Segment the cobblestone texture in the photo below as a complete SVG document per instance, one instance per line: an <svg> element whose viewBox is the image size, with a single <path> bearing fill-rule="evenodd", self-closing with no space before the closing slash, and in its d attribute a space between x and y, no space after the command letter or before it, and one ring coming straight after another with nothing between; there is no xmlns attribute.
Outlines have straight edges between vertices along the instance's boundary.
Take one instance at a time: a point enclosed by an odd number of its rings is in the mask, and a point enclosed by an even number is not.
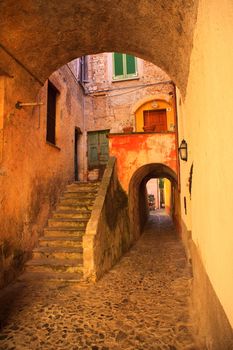
<svg viewBox="0 0 233 350"><path fill-rule="evenodd" d="M133 350L197 350L191 334L191 326L189 315L190 275L186 262L183 248L168 217L160 213L151 217L143 235L129 253L125 255L117 265L97 283L93 285L78 285L59 283L17 283L9 288L1 298L1 316L2 330L0 334L0 350L56 349L69 350L118 350L122 349Z"/></svg>

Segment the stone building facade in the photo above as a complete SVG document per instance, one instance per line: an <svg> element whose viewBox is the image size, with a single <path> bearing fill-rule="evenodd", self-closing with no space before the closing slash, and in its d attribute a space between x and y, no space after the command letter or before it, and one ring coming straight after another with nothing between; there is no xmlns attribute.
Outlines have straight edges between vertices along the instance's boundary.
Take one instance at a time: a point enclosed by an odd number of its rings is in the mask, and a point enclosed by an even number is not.
<svg viewBox="0 0 233 350"><path fill-rule="evenodd" d="M73 180L75 176L75 157L77 161L78 176L82 180L83 172L83 155L85 148L82 140L83 122L83 94L82 89L78 82L78 63L76 59L53 73L40 90L37 99L22 93L28 88L30 81L20 85L20 90L25 99L21 99L20 103L28 103L30 104L21 108L17 98L17 91L12 91L12 77L0 76L0 106L1 111L0 118L1 122L0 163L0 201L1 205L0 216L1 227L0 236L0 272L0 286L12 280L25 261L30 255L31 251L41 234L49 216L56 203L58 197L68 182ZM55 130L50 131L55 135L48 135L48 108L49 99L48 94L52 91L55 104ZM75 141L78 152L75 156ZM32 107L31 103L40 103Z"/></svg>
<svg viewBox="0 0 233 350"><path fill-rule="evenodd" d="M118 176L125 191L128 192L129 182L133 172L146 163L158 159L165 164L172 162L172 167L176 172L178 168L176 153L176 124L175 87L169 77L163 70L149 62L128 55L116 53L103 53L86 57L86 67L87 71L86 78L84 85L86 95L85 102L85 125L87 132L87 145L89 142L88 138L97 134L92 132L107 132L109 140L108 142L109 154L117 156L118 160ZM156 140L158 134L150 135L156 144L151 151L149 145L145 150L145 144L140 140L143 136L136 133L144 133L144 120L147 113L165 111L166 126L162 131L164 137L166 132L174 134L174 139L172 135L167 135L168 139L162 141L163 144L157 145ZM134 134L132 141L130 134L128 142L136 145L129 150L129 147L123 145L122 141L118 142L119 136L115 134L123 134L123 129L128 126L132 127ZM88 146L87 153L87 162L89 170L91 163L91 155L92 149ZM172 136L172 144L173 154L170 158L170 151L166 151L165 143L170 144ZM128 66L124 64L127 59L134 64L129 75L127 70ZM120 66L120 75L117 75L117 59L122 59L122 66ZM161 154L161 157L155 157L156 153ZM121 158L128 154L128 159ZM135 157L137 151L137 161ZM130 151L134 152L130 155Z"/></svg>
<svg viewBox="0 0 233 350"><path fill-rule="evenodd" d="M100 175L102 174L101 165L106 161L105 154L107 147L109 155L117 158L117 175L123 189L129 196L129 214L131 225L131 231L139 235L148 215L148 205L145 183L151 178L168 177L166 171L160 171L162 166L172 171L174 177L168 179L166 201L165 206L168 212L172 214L175 221L179 223L178 177L177 177L179 166L177 155L177 132L176 109L176 89L168 75L158 67L151 63L127 54L113 53L103 53L86 57L85 61L87 72L83 84L86 96L85 101L85 125L87 133L87 174L95 167L100 168ZM139 184L133 180L139 169L145 167ZM154 170L147 173L148 165L154 166ZM107 146L103 139L107 137Z"/></svg>
<svg viewBox="0 0 233 350"><path fill-rule="evenodd" d="M84 84L88 95L85 102L85 114L87 122L86 126L87 131L100 130L103 128L109 129L111 133L122 132L122 128L126 125L133 125L135 130L135 116L133 112L134 105L141 101L147 96L164 96L168 97L173 91L173 87L170 79L168 75L158 67L151 63L137 57L137 69L135 77L114 79L113 55L112 52L87 56L88 68L88 82Z"/></svg>

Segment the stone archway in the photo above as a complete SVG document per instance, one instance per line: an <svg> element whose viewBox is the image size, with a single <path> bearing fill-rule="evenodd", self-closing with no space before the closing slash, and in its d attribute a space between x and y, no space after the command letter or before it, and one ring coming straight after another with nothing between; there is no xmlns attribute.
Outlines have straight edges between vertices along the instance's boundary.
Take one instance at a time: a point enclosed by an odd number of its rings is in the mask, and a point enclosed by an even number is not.
<svg viewBox="0 0 233 350"><path fill-rule="evenodd" d="M146 184L150 178L166 178L170 180L173 187L177 190L177 176L173 170L169 167L163 164L157 163L150 163L152 164L147 164L137 169L131 178L129 186L129 211L131 231L135 235L136 239L141 233L144 225L147 220L148 216L147 204L146 203L147 199L146 194ZM177 193L176 205L178 208L178 195Z"/></svg>
<svg viewBox="0 0 233 350"><path fill-rule="evenodd" d="M130 113L130 115L135 115L136 112L140 107L148 102L154 101L154 100L158 101L161 100L166 102L171 105L172 105L172 97L165 94L159 94L155 95L149 95L144 97L136 102L132 107Z"/></svg>
<svg viewBox="0 0 233 350"><path fill-rule="evenodd" d="M193 31L197 13L197 1L185 3L181 0L176 0L172 2L139 0L136 3L128 0L122 0L120 5L110 1L104 0L100 2L92 0L87 2L83 0L79 1L71 0L58 4L55 0L43 4L39 1L15 2L7 0L0 4L1 17L0 50L0 72L4 72L10 76L20 75L16 68L18 64L23 73L28 73L37 83L42 84L58 68L77 57L88 54L117 51L129 53L152 62L166 71L181 89L184 93L186 87L190 55L192 47Z"/></svg>

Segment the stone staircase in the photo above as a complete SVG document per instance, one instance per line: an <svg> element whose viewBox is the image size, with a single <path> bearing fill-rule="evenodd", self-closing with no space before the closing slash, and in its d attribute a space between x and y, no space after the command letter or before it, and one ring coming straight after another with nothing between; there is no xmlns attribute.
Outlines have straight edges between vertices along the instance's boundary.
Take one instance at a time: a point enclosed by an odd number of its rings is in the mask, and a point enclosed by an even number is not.
<svg viewBox="0 0 233 350"><path fill-rule="evenodd" d="M99 182L74 182L66 187L66 190L60 199L56 209L53 214L51 219L48 220L48 225L44 230L44 236L39 239L39 246L33 250L33 255L32 259L26 263L26 270L20 279L42 279L68 281L80 281L83 277L83 257L82 238L85 232L86 226L90 217L93 204L98 192Z"/></svg>

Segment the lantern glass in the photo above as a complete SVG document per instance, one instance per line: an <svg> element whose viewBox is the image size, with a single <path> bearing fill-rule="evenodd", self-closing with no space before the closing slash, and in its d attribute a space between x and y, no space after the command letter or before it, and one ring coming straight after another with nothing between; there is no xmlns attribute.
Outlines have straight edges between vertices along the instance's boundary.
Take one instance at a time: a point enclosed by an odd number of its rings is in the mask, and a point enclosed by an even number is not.
<svg viewBox="0 0 233 350"><path fill-rule="evenodd" d="M187 161L188 156L187 147L187 142L184 140L182 140L182 141L179 148L179 153L181 160Z"/></svg>

